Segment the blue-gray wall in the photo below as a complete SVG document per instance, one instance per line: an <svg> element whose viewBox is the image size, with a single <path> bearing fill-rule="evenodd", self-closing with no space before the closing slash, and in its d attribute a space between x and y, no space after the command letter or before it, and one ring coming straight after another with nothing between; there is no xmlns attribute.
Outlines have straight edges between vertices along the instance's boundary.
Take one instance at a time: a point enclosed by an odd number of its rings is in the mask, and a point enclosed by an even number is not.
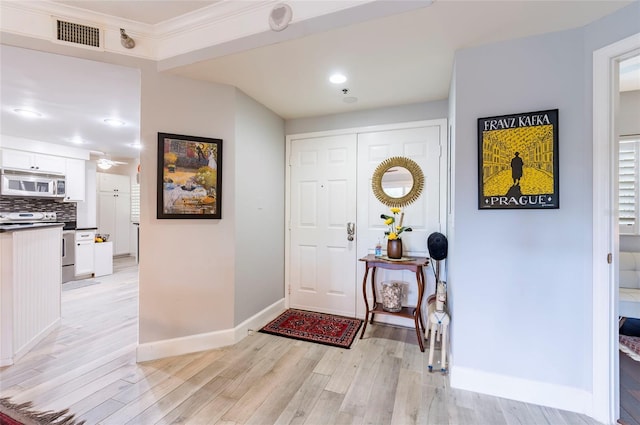
<svg viewBox="0 0 640 425"><path fill-rule="evenodd" d="M237 89L236 102L235 133L237 163L236 168L236 219L235 296L234 322L236 326L284 297L285 171L285 149L284 120L268 109Z"/></svg>
<svg viewBox="0 0 640 425"><path fill-rule="evenodd" d="M592 389L592 263L592 54L594 50L640 31L640 20L628 18L639 15L639 2L635 3L587 27L522 39L512 40L457 52L454 80L456 93L452 117L455 123L455 175L452 249L449 258L449 289L454 302L452 340L453 357L452 386L457 384L456 368L495 377L499 376L545 385L576 389L575 394L590 393ZM560 208L555 210L478 210L477 201L478 179L477 118L482 117L559 108ZM494 382L475 382L475 389L508 394L513 388L496 389ZM546 395L528 394L530 401L542 400Z"/></svg>

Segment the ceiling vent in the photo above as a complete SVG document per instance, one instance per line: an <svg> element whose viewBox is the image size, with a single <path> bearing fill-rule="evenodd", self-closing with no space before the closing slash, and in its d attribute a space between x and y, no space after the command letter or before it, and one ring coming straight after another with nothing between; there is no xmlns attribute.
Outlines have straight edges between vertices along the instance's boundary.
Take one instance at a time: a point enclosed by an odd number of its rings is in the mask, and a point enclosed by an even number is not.
<svg viewBox="0 0 640 425"><path fill-rule="evenodd" d="M55 19L55 31L56 40L60 42L73 44L84 47L93 48L102 50L102 30L98 27L80 24L59 19Z"/></svg>

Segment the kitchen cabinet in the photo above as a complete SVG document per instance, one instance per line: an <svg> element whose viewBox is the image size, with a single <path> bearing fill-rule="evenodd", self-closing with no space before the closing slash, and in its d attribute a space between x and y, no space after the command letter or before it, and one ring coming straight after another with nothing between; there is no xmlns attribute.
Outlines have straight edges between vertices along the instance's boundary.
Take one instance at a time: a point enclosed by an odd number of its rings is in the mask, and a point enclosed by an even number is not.
<svg viewBox="0 0 640 425"><path fill-rule="evenodd" d="M45 172L60 174L65 174L66 170L66 163L65 158L56 156L35 153L10 149L2 149L2 168L7 168L19 170Z"/></svg>
<svg viewBox="0 0 640 425"><path fill-rule="evenodd" d="M103 242L101 243L95 243L95 269L94 276L96 277L113 274L113 242Z"/></svg>
<svg viewBox="0 0 640 425"><path fill-rule="evenodd" d="M75 277L86 275L94 274L94 255L95 235L95 231L91 230L75 231Z"/></svg>
<svg viewBox="0 0 640 425"><path fill-rule="evenodd" d="M86 188L84 201L78 201L76 205L76 212L77 228L81 229L96 228L97 226L97 186L96 165L95 161L83 161L85 166L85 188Z"/></svg>
<svg viewBox="0 0 640 425"><path fill-rule="evenodd" d="M62 225L53 227L42 227L0 232L0 303L0 367L11 365L45 338L61 321L61 311Z"/></svg>
<svg viewBox="0 0 640 425"><path fill-rule="evenodd" d="M85 201L85 196L86 185L85 178L85 161L80 159L65 158L66 168L66 195L63 201L74 202Z"/></svg>
<svg viewBox="0 0 640 425"><path fill-rule="evenodd" d="M102 192L111 192L126 193L130 193L130 188L131 184L130 177L125 175L112 174L106 173L97 173L98 181L98 190Z"/></svg>
<svg viewBox="0 0 640 425"><path fill-rule="evenodd" d="M113 255L121 255L130 253L130 229L131 225L130 214L131 205L130 186L130 176L101 173L97 173L98 177L98 225L99 233L104 234L109 234L109 239L113 244Z"/></svg>

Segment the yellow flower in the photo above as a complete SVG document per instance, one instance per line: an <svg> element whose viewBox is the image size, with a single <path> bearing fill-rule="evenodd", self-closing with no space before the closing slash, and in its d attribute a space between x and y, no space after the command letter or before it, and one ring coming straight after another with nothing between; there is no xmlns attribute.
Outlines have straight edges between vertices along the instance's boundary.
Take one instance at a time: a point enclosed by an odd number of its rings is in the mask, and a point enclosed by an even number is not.
<svg viewBox="0 0 640 425"><path fill-rule="evenodd" d="M402 228L402 226L396 226L396 231L400 231Z"/></svg>
<svg viewBox="0 0 640 425"><path fill-rule="evenodd" d="M396 214L400 212L401 210L400 208L394 207L390 209L392 213Z"/></svg>
<svg viewBox="0 0 640 425"><path fill-rule="evenodd" d="M397 234L395 232L391 232L390 234L389 232L388 239L390 240L394 240L398 238Z"/></svg>
<svg viewBox="0 0 640 425"><path fill-rule="evenodd" d="M386 224L384 225L389 225L393 223L394 221L394 219L393 218L390 218L386 219L384 223Z"/></svg>

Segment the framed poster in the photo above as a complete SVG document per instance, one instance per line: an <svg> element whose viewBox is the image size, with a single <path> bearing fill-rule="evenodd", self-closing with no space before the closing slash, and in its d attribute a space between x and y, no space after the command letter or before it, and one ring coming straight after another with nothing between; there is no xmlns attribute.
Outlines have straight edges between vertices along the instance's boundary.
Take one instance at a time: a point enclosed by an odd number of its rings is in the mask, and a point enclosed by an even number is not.
<svg viewBox="0 0 640 425"><path fill-rule="evenodd" d="M200 219L221 219L222 155L222 140L218 139L163 133L158 133L158 143L157 214L157 219L175 219L179 218Z"/></svg>
<svg viewBox="0 0 640 425"><path fill-rule="evenodd" d="M478 118L478 135L479 209L559 209L558 122L558 109L550 110L482 118Z"/></svg>

